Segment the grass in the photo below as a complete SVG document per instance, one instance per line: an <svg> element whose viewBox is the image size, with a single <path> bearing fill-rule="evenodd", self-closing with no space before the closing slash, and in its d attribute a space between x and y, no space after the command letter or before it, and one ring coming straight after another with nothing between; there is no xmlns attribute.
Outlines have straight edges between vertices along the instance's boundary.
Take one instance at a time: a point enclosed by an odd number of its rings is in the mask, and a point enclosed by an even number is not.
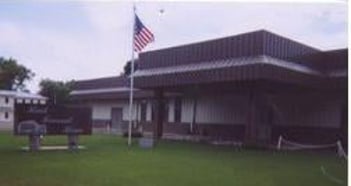
<svg viewBox="0 0 351 186"><path fill-rule="evenodd" d="M329 174L343 181L343 185L347 184L347 162L332 155L323 155L299 153L281 153L269 151L237 150L227 147L218 147L194 143L162 141L157 147L151 150L140 149L136 144L129 149L126 144L126 140L115 136L82 136L80 142L89 149L74 153L65 151L29 152L23 152L18 149L22 146L27 145L27 137L17 137L4 133L0 133L0 186L57 186L61 185L70 186L109 186L113 185L124 186L185 186L189 185L214 186L228 185L233 186L282 186L319 185L317 186L340 185L323 175L320 167L323 166ZM64 136L49 136L44 139L45 145L52 144L62 144L67 141Z"/></svg>

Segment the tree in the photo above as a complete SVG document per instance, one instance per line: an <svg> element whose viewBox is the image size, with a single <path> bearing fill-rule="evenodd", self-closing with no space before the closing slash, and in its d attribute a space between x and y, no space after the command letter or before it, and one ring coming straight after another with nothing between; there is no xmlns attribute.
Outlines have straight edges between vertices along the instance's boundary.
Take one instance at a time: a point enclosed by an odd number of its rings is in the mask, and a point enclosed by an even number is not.
<svg viewBox="0 0 351 186"><path fill-rule="evenodd" d="M26 81L30 81L34 76L35 75L31 70L26 67L22 65L18 64L16 60L11 58L7 59L0 57L0 89L11 90L25 90L26 87L25 84Z"/></svg>
<svg viewBox="0 0 351 186"><path fill-rule="evenodd" d="M48 101L48 105L62 105L66 104L69 100L69 95L71 91L73 88L74 82L73 80L65 82L61 81L56 81L48 79L44 79L43 81L42 79L39 85L40 87L39 95L40 94L49 98Z"/></svg>
<svg viewBox="0 0 351 186"><path fill-rule="evenodd" d="M129 76L131 72L131 61L127 61L127 62L124 67L124 70L123 75L125 75ZM138 68L138 64L136 59L134 62L134 70L135 72Z"/></svg>

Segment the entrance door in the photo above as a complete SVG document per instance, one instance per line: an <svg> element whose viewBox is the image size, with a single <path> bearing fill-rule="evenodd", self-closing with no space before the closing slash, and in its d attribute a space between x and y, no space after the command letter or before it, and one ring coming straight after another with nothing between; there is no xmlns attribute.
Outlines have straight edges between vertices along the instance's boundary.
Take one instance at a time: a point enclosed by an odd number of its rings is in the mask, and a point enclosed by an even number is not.
<svg viewBox="0 0 351 186"><path fill-rule="evenodd" d="M122 108L112 108L111 111L111 132L115 134L122 134Z"/></svg>

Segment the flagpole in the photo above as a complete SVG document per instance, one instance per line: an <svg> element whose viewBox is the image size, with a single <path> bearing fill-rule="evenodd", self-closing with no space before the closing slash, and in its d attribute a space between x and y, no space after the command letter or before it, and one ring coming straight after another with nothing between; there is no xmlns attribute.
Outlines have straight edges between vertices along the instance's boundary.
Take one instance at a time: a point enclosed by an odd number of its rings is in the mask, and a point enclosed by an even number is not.
<svg viewBox="0 0 351 186"><path fill-rule="evenodd" d="M133 19L132 24L133 22L132 40L132 54L131 63L130 80L130 89L129 106L129 117L128 134L128 146L131 146L132 142L132 138L131 140L132 134L132 130L133 112L133 95L134 77L134 51L134 45L135 27L135 6L133 3Z"/></svg>

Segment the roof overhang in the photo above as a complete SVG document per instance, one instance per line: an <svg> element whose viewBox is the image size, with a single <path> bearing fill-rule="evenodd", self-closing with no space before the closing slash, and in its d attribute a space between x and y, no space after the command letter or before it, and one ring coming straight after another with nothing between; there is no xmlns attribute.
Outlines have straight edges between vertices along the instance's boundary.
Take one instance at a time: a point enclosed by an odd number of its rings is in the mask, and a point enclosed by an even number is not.
<svg viewBox="0 0 351 186"><path fill-rule="evenodd" d="M172 86L207 83L226 82L233 82L262 79L271 80L282 82L302 84L310 83L326 75L307 66L305 66L295 62L291 62L275 58L265 55L260 55L258 56L227 59L191 64L181 65L170 67L164 67L145 69L140 69L134 73L136 87L141 88L151 88L167 86Z"/></svg>
<svg viewBox="0 0 351 186"><path fill-rule="evenodd" d="M306 66L301 65L296 63L278 59L264 55L259 56L228 59L219 60L200 63L182 65L166 67L155 68L138 70L134 73L134 77L144 77L151 76L172 74L188 72L195 72L199 71L219 69L226 68L247 66L258 65L270 65L290 70L302 73L314 75L320 75L320 72Z"/></svg>
<svg viewBox="0 0 351 186"><path fill-rule="evenodd" d="M126 87L119 87L115 88L106 88L94 89L78 90L73 90L70 94L71 96L76 95L87 95L92 94L109 93L122 93L129 92L130 90L130 88ZM137 90L136 88L135 91Z"/></svg>
<svg viewBox="0 0 351 186"><path fill-rule="evenodd" d="M0 93L0 95L7 96L15 99L15 102L18 104L46 104L48 98L37 94L35 94L24 92L20 92L8 90L1 90Z"/></svg>

